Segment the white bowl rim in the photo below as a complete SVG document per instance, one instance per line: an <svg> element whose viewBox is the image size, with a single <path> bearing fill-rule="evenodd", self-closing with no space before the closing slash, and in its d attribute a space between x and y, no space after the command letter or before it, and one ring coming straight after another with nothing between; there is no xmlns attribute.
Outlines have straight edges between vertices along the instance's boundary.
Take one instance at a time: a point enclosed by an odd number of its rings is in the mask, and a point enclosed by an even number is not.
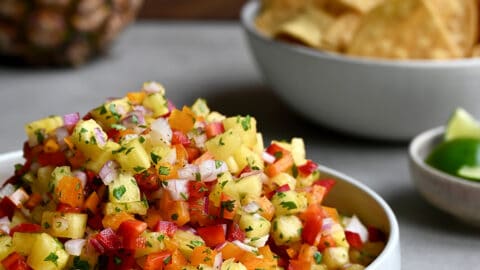
<svg viewBox="0 0 480 270"><path fill-rule="evenodd" d="M241 14L241 21L244 28L247 31L254 37L265 43L272 45L279 46L284 49L290 50L297 53L322 59L343 62L348 64L367 65L373 65L390 67L395 68L411 68L426 69L424 68L437 69L467 68L474 66L480 66L480 58L464 58L441 60L393 60L378 58L366 58L345 55L337 53L324 52L300 45L292 44L275 40L267 37L259 32L254 25L254 19L256 16L260 7L260 0L250 0L242 7Z"/></svg>
<svg viewBox="0 0 480 270"><path fill-rule="evenodd" d="M366 267L367 270L371 267L379 266L377 265L382 263L381 262L387 256L393 252L400 246L399 233L399 227L397 219L389 205L385 201L385 200L369 187L355 179L338 171L322 165L319 165L319 170L326 173L338 178L351 184L358 188L367 194L377 202L381 206L385 213L389 222L390 232L388 233L388 237L386 245L380 254L371 264ZM22 157L22 150L7 152L0 155L0 163L7 162L5 161Z"/></svg>
<svg viewBox="0 0 480 270"><path fill-rule="evenodd" d="M440 126L425 131L416 136L410 143L408 152L410 157L413 162L423 170L432 175L435 176L435 179L441 179L462 186L466 188L480 188L480 182L472 181L458 177L445 173L430 166L425 162L424 158L420 157L419 150L423 147L428 143L437 138L445 132L445 126Z"/></svg>

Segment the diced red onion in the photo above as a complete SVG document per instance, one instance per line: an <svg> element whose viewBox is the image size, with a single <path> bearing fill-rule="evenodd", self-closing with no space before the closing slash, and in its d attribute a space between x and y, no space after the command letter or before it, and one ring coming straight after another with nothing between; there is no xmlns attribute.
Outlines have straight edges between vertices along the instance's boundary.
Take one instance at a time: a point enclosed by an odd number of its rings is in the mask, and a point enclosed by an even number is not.
<svg viewBox="0 0 480 270"><path fill-rule="evenodd" d="M133 105L133 110L144 115L148 112L148 109L143 106L139 105L135 105L134 107Z"/></svg>
<svg viewBox="0 0 480 270"><path fill-rule="evenodd" d="M190 232L195 235L197 235L197 231L192 227L185 225L184 226L178 227L178 230Z"/></svg>
<svg viewBox="0 0 480 270"><path fill-rule="evenodd" d="M21 187L14 191L10 196L9 194L9 198L17 207L21 207L21 205L27 201L28 201L29 197L29 196L25 191L25 190Z"/></svg>
<svg viewBox="0 0 480 270"><path fill-rule="evenodd" d="M238 240L234 240L232 243L243 250L247 251L248 252L257 253L258 251L259 250L255 247L253 247L242 242Z"/></svg>
<svg viewBox="0 0 480 270"><path fill-rule="evenodd" d="M87 176L85 172L78 170L76 170L72 172L73 176L80 180L81 183L83 188L84 188L87 182Z"/></svg>
<svg viewBox="0 0 480 270"><path fill-rule="evenodd" d="M151 82L145 82L143 85L142 90L146 92L147 93L155 93L159 92L163 95L165 91L164 87L159 83L154 81L149 81Z"/></svg>
<svg viewBox="0 0 480 270"><path fill-rule="evenodd" d="M214 258L213 267L214 270L220 270L221 268L221 266L223 262L223 257L221 252L218 252L215 256Z"/></svg>
<svg viewBox="0 0 480 270"><path fill-rule="evenodd" d="M189 194L188 189L188 184L189 180L181 179L174 179L170 180L166 180L167 186L164 188L168 190L171 196L174 201L184 201L188 198Z"/></svg>
<svg viewBox="0 0 480 270"><path fill-rule="evenodd" d="M255 202L253 201L249 203L242 207L243 210L247 213L253 213L257 212L260 208L258 204Z"/></svg>
<svg viewBox="0 0 480 270"><path fill-rule="evenodd" d="M227 245L227 241L223 242L223 243L218 245L215 247L215 251L220 251Z"/></svg>
<svg viewBox="0 0 480 270"><path fill-rule="evenodd" d="M249 176L261 174L263 172L260 170L253 170L251 171L245 172L240 175L239 178L243 178Z"/></svg>
<svg viewBox="0 0 480 270"><path fill-rule="evenodd" d="M321 230L324 231L330 231L335 222L334 221L332 218L324 218L322 221L322 226Z"/></svg>
<svg viewBox="0 0 480 270"><path fill-rule="evenodd" d="M99 128L97 127L95 128L94 129L94 135L98 146L102 147L106 144L107 138L106 134Z"/></svg>
<svg viewBox="0 0 480 270"><path fill-rule="evenodd" d="M196 176L199 172L199 168L197 165L191 164L187 164L182 168L177 171L178 177L182 179L195 180L196 180Z"/></svg>
<svg viewBox="0 0 480 270"><path fill-rule="evenodd" d="M10 196L14 191L15 193L15 186L9 183L8 183L0 189L0 198L2 198L6 196Z"/></svg>
<svg viewBox="0 0 480 270"><path fill-rule="evenodd" d="M7 216L0 218L0 231L1 231L8 235L10 232L10 228L11 222Z"/></svg>
<svg viewBox="0 0 480 270"><path fill-rule="evenodd" d="M193 140L194 144L199 148L204 148L205 144L206 140L207 142L207 137L205 133L200 130L196 130L189 132L187 135L189 139Z"/></svg>
<svg viewBox="0 0 480 270"><path fill-rule="evenodd" d="M119 165L115 161L109 160L102 167L99 173L99 175L105 185L109 185L112 181L118 177L118 171Z"/></svg>
<svg viewBox="0 0 480 270"><path fill-rule="evenodd" d="M133 128L138 126L139 125L145 125L145 122L144 113L140 111L131 111L133 112L129 112L126 117L122 120L122 124L126 127L129 128Z"/></svg>
<svg viewBox="0 0 480 270"><path fill-rule="evenodd" d="M202 181L207 182L214 181L217 177L218 175L227 171L228 171L228 168L225 162L221 161L209 160L204 160L199 166L199 170L201 178Z"/></svg>
<svg viewBox="0 0 480 270"><path fill-rule="evenodd" d="M271 164L275 162L275 157L267 152L263 151L265 152L262 152L262 157L263 161L264 161L269 164Z"/></svg>
<svg viewBox="0 0 480 270"><path fill-rule="evenodd" d="M69 136L69 133L66 127L60 127L55 130L55 134L57 139L57 143L59 144L61 150L63 150L67 148L67 146L64 139Z"/></svg>
<svg viewBox="0 0 480 270"><path fill-rule="evenodd" d="M69 228L69 224L67 219L62 217L57 217L52 220L53 221L53 225L51 226L55 226L55 230L60 231L64 231L68 229Z"/></svg>
<svg viewBox="0 0 480 270"><path fill-rule="evenodd" d="M361 239L364 243L368 241L368 231L367 229L362 223L356 215L354 215L350 220L346 226L345 229L346 231L350 231L359 234L359 235Z"/></svg>
<svg viewBox="0 0 480 270"><path fill-rule="evenodd" d="M64 244L65 249L67 253L73 256L80 256L84 247L86 243L86 240L84 239L73 239L66 241Z"/></svg>
<svg viewBox="0 0 480 270"><path fill-rule="evenodd" d="M64 126L68 127L72 127L76 125L80 119L80 115L77 111L76 113L67 114L63 116Z"/></svg>
<svg viewBox="0 0 480 270"><path fill-rule="evenodd" d="M162 142L166 143L170 145L173 133L168 122L165 118L157 118L151 125L151 138L154 145L158 144L158 143Z"/></svg>

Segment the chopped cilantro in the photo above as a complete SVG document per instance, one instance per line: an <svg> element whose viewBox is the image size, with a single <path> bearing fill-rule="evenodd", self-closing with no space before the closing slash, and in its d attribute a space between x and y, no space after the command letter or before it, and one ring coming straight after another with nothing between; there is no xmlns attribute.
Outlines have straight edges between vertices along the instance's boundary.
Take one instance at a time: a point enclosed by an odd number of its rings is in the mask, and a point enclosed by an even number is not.
<svg viewBox="0 0 480 270"><path fill-rule="evenodd" d="M126 187L123 185L122 185L118 187L113 189L113 196L118 200L120 200L123 195L124 195L126 191Z"/></svg>
<svg viewBox="0 0 480 270"><path fill-rule="evenodd" d="M285 202L286 201L280 203L280 205L284 208L288 209L289 210L296 209L297 207L297 205L292 201L287 201Z"/></svg>
<svg viewBox="0 0 480 270"><path fill-rule="evenodd" d="M161 175L169 175L170 173L170 168L165 166L160 166L158 170L158 173Z"/></svg>
<svg viewBox="0 0 480 270"><path fill-rule="evenodd" d="M322 254L318 251L316 251L313 255L313 257L315 261L316 264L320 264L322 261Z"/></svg>
<svg viewBox="0 0 480 270"><path fill-rule="evenodd" d="M215 168L218 169L223 165L223 162L218 160L215 160Z"/></svg>
<svg viewBox="0 0 480 270"><path fill-rule="evenodd" d="M246 117L241 120L241 124L243 129L245 130L243 131L248 131L251 127L251 118L248 114Z"/></svg>
<svg viewBox="0 0 480 270"><path fill-rule="evenodd" d="M137 173L145 170L146 168L139 166L137 166L133 168L136 173L137 171Z"/></svg>
<svg viewBox="0 0 480 270"><path fill-rule="evenodd" d="M161 156L158 155L152 152L150 155L151 157L152 162L155 164L156 164L161 160Z"/></svg>
<svg viewBox="0 0 480 270"><path fill-rule="evenodd" d="M57 262L59 258L57 254L53 252L52 252L46 257L45 257L44 261L49 261L55 264L55 266L58 266L58 262Z"/></svg>

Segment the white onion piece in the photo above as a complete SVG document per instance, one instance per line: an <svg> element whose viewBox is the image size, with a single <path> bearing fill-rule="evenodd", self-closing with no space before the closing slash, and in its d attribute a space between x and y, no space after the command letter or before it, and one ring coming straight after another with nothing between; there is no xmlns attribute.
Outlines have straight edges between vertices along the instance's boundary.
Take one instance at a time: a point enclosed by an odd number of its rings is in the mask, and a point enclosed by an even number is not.
<svg viewBox="0 0 480 270"><path fill-rule="evenodd" d="M253 213L257 212L260 208L258 204L255 202L253 201L249 203L242 207L243 210L247 213Z"/></svg>
<svg viewBox="0 0 480 270"><path fill-rule="evenodd" d="M235 241L231 242L240 248L248 252L257 253L258 253L258 249L255 247L253 247L242 242L238 240L233 240Z"/></svg>
<svg viewBox="0 0 480 270"><path fill-rule="evenodd" d="M112 181L118 177L118 171L119 165L115 161L109 160L104 164L99 173L99 175L105 185L109 185Z"/></svg>
<svg viewBox="0 0 480 270"><path fill-rule="evenodd" d="M218 252L214 258L213 267L214 270L220 270L221 268L221 266L223 262L223 257L221 252Z"/></svg>
<svg viewBox="0 0 480 270"><path fill-rule="evenodd" d="M81 183L83 188L84 188L87 182L87 176L85 172L77 170L76 170L72 172L73 176L80 180Z"/></svg>
<svg viewBox="0 0 480 270"><path fill-rule="evenodd" d="M55 130L55 135L57 139L57 142L60 147L61 150L65 150L67 148L67 144L66 144L64 139L69 136L69 132L68 132L67 128L63 127L60 127Z"/></svg>
<svg viewBox="0 0 480 270"><path fill-rule="evenodd" d="M333 219L331 218L324 218L322 221L322 229L320 230L325 231L330 231L332 227L335 223Z"/></svg>
<svg viewBox="0 0 480 270"><path fill-rule="evenodd" d="M194 144L199 148L203 148L205 147L205 143L207 140L208 139L205 133L193 132L191 132L187 134L189 139L193 140Z"/></svg>
<svg viewBox="0 0 480 270"><path fill-rule="evenodd" d="M209 182L215 180L219 174L223 173L229 170L225 162L216 160L204 160L199 166L199 170L201 178L201 180L205 182Z"/></svg>
<svg viewBox="0 0 480 270"><path fill-rule="evenodd" d="M31 217L31 213L30 210L24 207L21 207L20 210L24 215L24 216L29 217Z"/></svg>
<svg viewBox="0 0 480 270"><path fill-rule="evenodd" d="M139 105L135 105L134 107L133 105L133 110L144 115L148 112L148 109L143 106Z"/></svg>
<svg viewBox="0 0 480 270"><path fill-rule="evenodd" d="M2 198L6 196L10 196L14 191L15 193L15 188L12 184L8 183L0 189L0 198Z"/></svg>
<svg viewBox="0 0 480 270"><path fill-rule="evenodd" d="M266 235L261 237L260 237L254 240L253 240L249 238L245 239L245 242L250 245L257 247L261 247L265 246L265 245L269 238L269 234Z"/></svg>
<svg viewBox="0 0 480 270"><path fill-rule="evenodd" d="M11 222L7 216L0 218L0 231L4 232L5 234L9 234L10 232L10 228Z"/></svg>
<svg viewBox="0 0 480 270"><path fill-rule="evenodd" d="M53 222L52 226L54 226L56 231L64 231L68 229L69 228L69 224L67 218L57 217L52 220Z"/></svg>
<svg viewBox="0 0 480 270"><path fill-rule="evenodd" d="M10 195L8 196L11 201L18 207L22 207L20 206L27 201L28 201L29 197L29 196L25 191L25 190L21 187L16 190Z"/></svg>
<svg viewBox="0 0 480 270"><path fill-rule="evenodd" d="M137 138L140 136L137 134L128 134L124 136L123 139L126 142Z"/></svg>
<svg viewBox="0 0 480 270"><path fill-rule="evenodd" d="M197 180L197 175L199 172L199 168L197 165L191 164L187 164L182 168L177 171L178 177L184 179L193 180Z"/></svg>
<svg viewBox="0 0 480 270"><path fill-rule="evenodd" d="M155 146L156 145L160 144L161 142L166 143L169 145L171 144L172 135L173 133L167 120L163 118L157 118L151 125L151 133L150 131L152 142Z"/></svg>
<svg viewBox="0 0 480 270"><path fill-rule="evenodd" d="M151 82L145 82L143 85L142 90L146 92L147 93L156 93L158 92L163 95L165 92L165 90L163 86L159 83L154 81L149 81Z"/></svg>
<svg viewBox="0 0 480 270"><path fill-rule="evenodd" d="M354 215L350 220L346 226L344 231L348 231L353 232L359 234L359 235L361 239L364 243L368 241L368 231L367 229L362 223L356 215Z"/></svg>
<svg viewBox="0 0 480 270"><path fill-rule="evenodd" d="M187 200L189 195L188 190L188 184L189 180L183 179L174 179L170 180L167 180L165 189L167 189L169 192L171 196L174 201L183 201Z"/></svg>
<svg viewBox="0 0 480 270"><path fill-rule="evenodd" d="M165 156L164 160L170 164L172 164L172 165L176 162L177 158L177 154L175 150L176 149L171 149L171 151L169 151L169 153Z"/></svg>
<svg viewBox="0 0 480 270"><path fill-rule="evenodd" d="M75 256L80 256L82 252L82 250L86 243L86 240L84 239L73 239L66 241L64 244L65 249L68 254Z"/></svg>
<svg viewBox="0 0 480 270"><path fill-rule="evenodd" d="M274 163L276 159L275 158L275 157L267 152L263 151L265 152L262 152L262 157L263 161L264 161L269 164L270 164Z"/></svg>
<svg viewBox="0 0 480 270"><path fill-rule="evenodd" d="M98 146L102 147L106 144L107 140L107 136L106 135L101 129L101 128L96 127L95 129L94 127L94 135L96 142Z"/></svg>

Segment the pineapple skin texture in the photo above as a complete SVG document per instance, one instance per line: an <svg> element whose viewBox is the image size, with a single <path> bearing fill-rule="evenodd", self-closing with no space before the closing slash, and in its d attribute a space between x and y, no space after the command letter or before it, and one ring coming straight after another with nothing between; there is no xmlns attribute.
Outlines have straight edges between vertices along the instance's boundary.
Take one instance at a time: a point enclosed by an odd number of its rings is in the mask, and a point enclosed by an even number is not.
<svg viewBox="0 0 480 270"><path fill-rule="evenodd" d="M0 57L14 64L75 66L81 65L91 58L106 51L111 43L125 27L133 21L144 0L0 0Z"/></svg>

